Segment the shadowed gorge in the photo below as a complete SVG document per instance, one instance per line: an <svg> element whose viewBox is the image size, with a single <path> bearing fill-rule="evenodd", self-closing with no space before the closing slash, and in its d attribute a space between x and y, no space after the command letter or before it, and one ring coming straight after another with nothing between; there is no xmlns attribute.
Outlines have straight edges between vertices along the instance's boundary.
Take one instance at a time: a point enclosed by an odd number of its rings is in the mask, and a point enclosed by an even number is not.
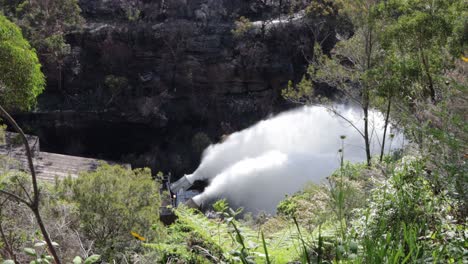
<svg viewBox="0 0 468 264"><path fill-rule="evenodd" d="M338 29L338 18L334 15L322 18L327 21L327 27L313 29L314 20L305 18L289 21L285 10L278 9L275 3L260 5L254 1L250 3L241 1L137 1L133 3L114 1L89 1L83 0L79 2L85 22L82 28L65 35L72 52L63 59L63 65L59 72L46 63L44 68L49 85L44 94L39 97L39 112L18 117L21 123L33 133L40 135L45 149L77 155L94 156L116 159L128 158L136 166L151 166L154 170L172 171L179 175L184 171L192 170L198 164L200 153L191 150L192 138L198 133L205 133L212 142L217 142L222 136L246 127L271 114L287 108L280 92L290 80L300 79L306 70L308 56L312 56L311 45L317 32L324 35L324 48L329 51L336 41L334 30L346 31L342 26ZM283 22L274 24L266 31L261 30L236 36L233 32L239 16L244 16L252 21L262 21L266 24L275 17L285 17ZM132 20L129 16L129 10L138 11L138 19ZM126 138L138 138L138 142L129 142ZM96 131L113 131L113 133L102 133Z"/></svg>

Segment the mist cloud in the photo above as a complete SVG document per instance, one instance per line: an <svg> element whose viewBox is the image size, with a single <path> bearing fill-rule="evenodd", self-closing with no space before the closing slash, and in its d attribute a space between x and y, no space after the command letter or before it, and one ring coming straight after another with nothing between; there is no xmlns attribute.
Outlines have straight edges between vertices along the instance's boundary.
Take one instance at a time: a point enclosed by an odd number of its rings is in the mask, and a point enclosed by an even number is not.
<svg viewBox="0 0 468 264"><path fill-rule="evenodd" d="M210 146L204 151L201 163L195 172L186 178L191 182L198 180L209 180L209 185L203 193L194 198L195 202L202 204L218 198L227 198L234 206L241 206L252 212L263 211L274 212L277 204L287 194L291 194L300 190L309 181L318 183L339 167L339 155L338 151L341 147L340 135L345 135L345 160L356 162L365 161L364 139L350 124L323 107L315 106L309 106L286 112L258 123L247 129L231 134L224 142ZM380 146L379 142L382 138L384 121L381 114L375 111L370 111L370 117L372 136L372 153L378 153ZM351 121L359 128L363 128L363 118L361 112L356 109L339 106L339 113ZM403 140L401 136L396 136L392 143L392 147L397 147L401 145Z"/></svg>

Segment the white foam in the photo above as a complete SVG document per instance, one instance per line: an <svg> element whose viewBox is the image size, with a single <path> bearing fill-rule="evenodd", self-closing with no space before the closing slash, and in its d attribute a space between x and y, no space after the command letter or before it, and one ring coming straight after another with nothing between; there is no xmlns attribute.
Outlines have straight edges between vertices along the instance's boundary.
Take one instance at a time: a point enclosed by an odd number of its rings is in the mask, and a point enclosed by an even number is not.
<svg viewBox="0 0 468 264"><path fill-rule="evenodd" d="M198 203L218 198L227 198L233 205L245 207L249 211L258 211L263 210L273 212L277 204L286 194L290 194L300 190L307 181L319 182L339 167L339 158L338 151L341 147L340 135L345 135L345 159L355 162L365 160L364 139L351 125L342 118L335 115L324 107L316 106L309 106L286 112L269 119L262 121L251 127L231 135L224 142L210 146L204 151L201 164L193 174L187 176L191 182L198 180L207 180L211 182L204 192L193 199ZM382 138L384 120L382 115L376 111L370 111L370 118L372 137L372 153L378 153L380 149L380 142ZM338 107L339 113L352 122L359 128L363 127L362 113L357 109ZM392 148L401 146L403 140L402 136L398 136L392 140Z"/></svg>

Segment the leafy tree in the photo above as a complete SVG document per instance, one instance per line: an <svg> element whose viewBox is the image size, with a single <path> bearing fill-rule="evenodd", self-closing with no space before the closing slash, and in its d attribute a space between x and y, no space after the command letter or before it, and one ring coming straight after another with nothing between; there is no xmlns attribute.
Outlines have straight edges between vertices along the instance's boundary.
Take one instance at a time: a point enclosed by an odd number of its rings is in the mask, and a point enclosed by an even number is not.
<svg viewBox="0 0 468 264"><path fill-rule="evenodd" d="M149 169L143 169L131 170L118 165L112 166L104 163L94 172L83 173L72 183L73 195L73 201L78 203L81 221L84 231L90 239L95 241L95 245L104 258L110 259L118 253L123 252L133 239L131 232L135 232L141 240L150 240L161 234L158 228L159 222L159 210L160 206L159 185L153 180Z"/></svg>
<svg viewBox="0 0 468 264"><path fill-rule="evenodd" d="M294 85L291 83L284 93L287 98L304 103L317 102L317 98L313 96L313 83L324 83L337 88L350 100L362 108L364 116L364 128L356 128L364 139L368 164L370 165L369 125L368 114L369 107L380 107L385 114L384 136L381 148L381 161L383 157L383 152L392 108L405 111L404 115L416 120L406 122L425 123L424 118L415 115L414 106L429 97L434 105L446 91L447 79L444 74L453 68L453 60L449 53L458 57L465 47L467 19L462 19L467 12L467 5L461 1L434 1L430 2L417 0L407 1L398 0L390 1L366 0L358 1L338 1L342 7L341 11L349 17L355 27L354 35L350 38L339 42L329 56L324 55L316 43L314 58L304 79L299 83ZM420 135L420 130L412 131Z"/></svg>
<svg viewBox="0 0 468 264"><path fill-rule="evenodd" d="M306 17L305 24L313 34L314 41L321 45L331 37L334 32L334 27L336 27L337 21L340 18L338 5L333 1L327 0L322 1L312 1L306 8Z"/></svg>
<svg viewBox="0 0 468 264"><path fill-rule="evenodd" d="M17 110L26 110L35 104L37 96L43 91L45 84L44 77L40 69L40 64L35 51L23 37L19 28L0 14L0 105L8 109Z"/></svg>
<svg viewBox="0 0 468 264"><path fill-rule="evenodd" d="M438 78L442 73L443 70L449 67L448 53L445 47L450 39L455 28L456 21L460 19L461 10L466 10L466 4L461 1L428 1L415 0L411 1L392 1L389 3L381 3L379 10L380 14L387 22L384 35L384 49L397 54L395 58L403 61L407 64L416 66L406 72L403 77L412 80L413 85L411 86L410 95L413 98L420 98L429 97L432 102L436 102L438 93L443 82Z"/></svg>
<svg viewBox="0 0 468 264"><path fill-rule="evenodd" d="M380 106L383 108L385 116L384 130L382 138L381 152L379 159L381 163L383 160L386 141L388 128L390 121L390 115L392 108L392 104L395 98L403 96L403 94L400 88L402 84L407 83L401 76L402 72L408 67L412 67L409 65L398 63L393 63L396 61L389 53L386 58L382 58L383 63L373 70L369 72L369 76L374 82L375 87L374 94L375 95L374 100L375 105Z"/></svg>
<svg viewBox="0 0 468 264"><path fill-rule="evenodd" d="M360 1L344 2L343 7L343 11L347 13L353 23L357 28L353 36L349 39L340 41L333 50L330 57L324 54L319 44L316 43L314 49L314 57L303 80L295 87L291 85L285 90L283 95L287 98L304 102L309 103L314 101L313 94L313 82L318 83L324 83L330 86L338 88L348 99L361 108L363 112L364 126L362 129L357 127L348 120L347 120L360 134L364 140L367 163L369 167L371 164L369 110L371 106L371 98L374 81L369 74L379 63L381 54L378 49L380 45L377 35L378 22L375 16L375 10L377 6L378 0L369 0L367 1ZM332 111L343 118L336 109Z"/></svg>
<svg viewBox="0 0 468 264"><path fill-rule="evenodd" d="M423 144L428 133L433 135L433 131L424 131L426 126L429 130L439 129L439 136L445 134L449 128L453 128L456 122L451 122L448 116L452 116L451 110L452 106L447 105L447 100L452 101L453 94L459 93L463 81L451 79L456 75L457 62L467 47L468 31L466 31L468 23L467 17L468 7L465 1L434 1L430 2L422 1L394 1L381 2L377 11L383 23L381 38L382 47L384 54L381 65L373 72L380 98L387 93L387 106L386 113L387 121L392 107L396 110L393 116L404 122L409 136L419 144ZM433 117L441 115L442 111L446 116L442 119L450 123L436 128ZM428 118L428 112L431 112L432 118ZM449 149L454 150L453 144ZM449 134L456 134L454 130Z"/></svg>
<svg viewBox="0 0 468 264"><path fill-rule="evenodd" d="M247 18L243 16L242 16L236 21L235 22L235 29L232 30L233 35L237 37L240 37L245 34L253 28L253 25L251 21Z"/></svg>
<svg viewBox="0 0 468 264"><path fill-rule="evenodd" d="M121 94L128 85L128 80L126 77L111 75L107 75L105 78L104 83L106 87L107 87L110 94L110 98L106 105L107 106L111 104L117 96Z"/></svg>
<svg viewBox="0 0 468 264"><path fill-rule="evenodd" d="M0 8L4 9L5 13L22 28L26 38L30 41L31 45L37 50L42 63L52 65L56 67L58 74L58 87L61 88L62 78L62 69L65 58L71 51L71 46L65 42L65 35L74 29L82 25L84 21L80 14L81 10L77 0L21 0L12 1L0 2Z"/></svg>

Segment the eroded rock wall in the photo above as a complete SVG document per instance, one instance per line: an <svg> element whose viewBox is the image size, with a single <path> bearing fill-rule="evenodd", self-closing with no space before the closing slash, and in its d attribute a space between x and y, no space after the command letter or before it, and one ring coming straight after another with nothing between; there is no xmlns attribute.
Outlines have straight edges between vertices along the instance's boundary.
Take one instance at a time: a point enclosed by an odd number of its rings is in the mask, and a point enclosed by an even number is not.
<svg viewBox="0 0 468 264"><path fill-rule="evenodd" d="M245 127L286 107L281 97L281 89L285 88L289 80L299 80L306 70L307 62L312 56L312 42L319 32L323 47L328 51L336 42L337 17L333 14L321 19L328 25L317 30L317 17L294 20L291 14L305 8L311 1L296 1L293 7L286 8L285 3L291 1L259 0L81 0L80 5L87 22L83 29L75 31L66 38L72 47L72 54L67 58L59 79L57 70L47 70L48 90L40 97L39 112L18 117L46 142L43 147L72 154L124 159L138 166L150 166L154 169L172 171L177 174L188 172L197 165L200 154L199 150L194 151L194 145L218 141L221 136ZM256 22L257 28L238 34L232 33L241 15ZM275 19L282 22L272 24Z"/></svg>

